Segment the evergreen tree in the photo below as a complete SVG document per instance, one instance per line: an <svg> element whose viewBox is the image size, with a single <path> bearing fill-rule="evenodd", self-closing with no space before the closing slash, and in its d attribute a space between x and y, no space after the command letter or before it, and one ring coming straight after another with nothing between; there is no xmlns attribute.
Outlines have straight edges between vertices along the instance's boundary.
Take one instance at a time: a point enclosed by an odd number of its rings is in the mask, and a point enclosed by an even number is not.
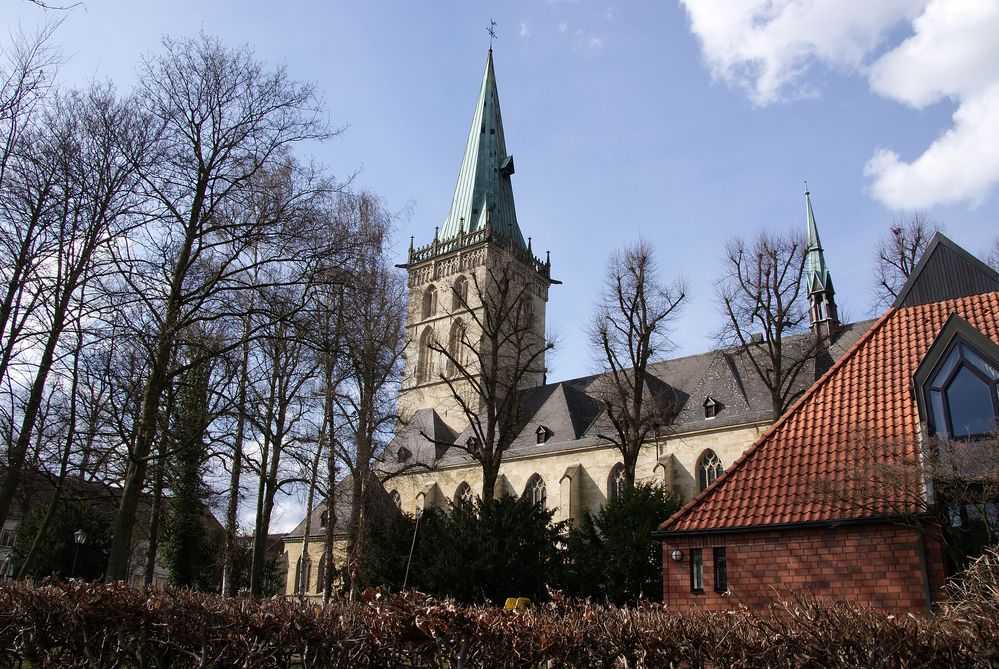
<svg viewBox="0 0 999 669"><path fill-rule="evenodd" d="M110 519L95 504L76 500L61 500L56 512L51 519L29 575L35 578L54 576L60 578L77 578L85 580L97 580L104 576L110 544ZM30 547L47 509L42 505L32 510L23 517L17 527L14 546L14 572L20 569L20 564ZM86 532L86 541L78 546L73 535L79 530Z"/></svg>
<svg viewBox="0 0 999 669"><path fill-rule="evenodd" d="M640 482L635 487L610 501L595 516L588 513L582 518L579 528L570 531L568 539L568 561L566 575L567 590L572 595L605 599L617 605L633 603L640 599L660 601L662 597L662 565L661 542L652 539L652 532L680 507L678 501L660 486Z"/></svg>
<svg viewBox="0 0 999 669"><path fill-rule="evenodd" d="M551 523L554 512L532 503L526 498L503 496L490 501L480 501L469 507L458 505L448 512L433 510L425 512L421 520L410 576L412 587L441 596L449 596L466 603L487 602L500 605L509 597L527 597L537 601L547 598L548 588L560 586L563 562L562 542L566 523Z"/></svg>
<svg viewBox="0 0 999 669"><path fill-rule="evenodd" d="M164 542L164 561L169 570L171 585L189 587L203 587L212 568L211 547L205 529L206 500L208 492L203 476L206 448L205 436L209 421L208 394L209 371L204 363L191 367L182 377L177 394L175 414L172 418L171 451L168 461L171 493Z"/></svg>

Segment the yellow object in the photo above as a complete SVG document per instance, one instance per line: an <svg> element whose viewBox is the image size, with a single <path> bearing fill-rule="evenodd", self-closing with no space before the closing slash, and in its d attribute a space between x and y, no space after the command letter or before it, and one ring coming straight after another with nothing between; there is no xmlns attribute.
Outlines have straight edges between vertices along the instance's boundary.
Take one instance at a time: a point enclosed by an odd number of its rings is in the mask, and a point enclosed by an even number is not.
<svg viewBox="0 0 999 669"><path fill-rule="evenodd" d="M527 609L532 606L531 599L524 597L515 598L511 597L506 600L504 607L505 610L512 610Z"/></svg>

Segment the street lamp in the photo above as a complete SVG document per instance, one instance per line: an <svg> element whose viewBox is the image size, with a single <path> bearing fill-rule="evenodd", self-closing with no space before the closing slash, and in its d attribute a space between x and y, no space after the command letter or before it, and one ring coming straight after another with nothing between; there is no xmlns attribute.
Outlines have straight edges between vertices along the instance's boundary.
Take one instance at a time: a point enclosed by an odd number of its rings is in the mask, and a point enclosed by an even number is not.
<svg viewBox="0 0 999 669"><path fill-rule="evenodd" d="M75 544L74 557L71 573L71 578L75 578L75 573L79 548L82 545L86 542L87 536L87 531L80 529L73 534Z"/></svg>
<svg viewBox="0 0 999 669"><path fill-rule="evenodd" d="M3 557L3 570L2 575L5 580L9 580L11 577L12 555L13 554L9 553Z"/></svg>

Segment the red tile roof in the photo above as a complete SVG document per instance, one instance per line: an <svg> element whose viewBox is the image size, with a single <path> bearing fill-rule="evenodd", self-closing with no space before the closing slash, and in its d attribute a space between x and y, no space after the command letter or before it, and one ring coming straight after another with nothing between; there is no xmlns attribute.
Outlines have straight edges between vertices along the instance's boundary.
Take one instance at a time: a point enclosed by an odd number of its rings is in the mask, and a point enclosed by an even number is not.
<svg viewBox="0 0 999 669"><path fill-rule="evenodd" d="M836 521L888 516L916 510L916 501L896 492L901 488L911 491L913 486L897 486L894 494L884 486L886 466L901 461L918 462L919 417L911 386L913 373L951 314L956 313L999 344L999 291L889 311L783 416L713 484L661 525L666 532L696 532L822 521Z"/></svg>

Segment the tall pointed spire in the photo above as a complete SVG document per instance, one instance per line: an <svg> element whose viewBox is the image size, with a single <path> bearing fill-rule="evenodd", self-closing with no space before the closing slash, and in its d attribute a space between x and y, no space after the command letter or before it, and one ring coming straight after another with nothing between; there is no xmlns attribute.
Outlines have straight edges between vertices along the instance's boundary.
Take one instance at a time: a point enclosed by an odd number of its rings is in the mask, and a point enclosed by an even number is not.
<svg viewBox="0 0 999 669"><path fill-rule="evenodd" d="M505 140L493 64L492 50L490 49L454 194L450 211L440 230L440 241L445 241L464 233L475 232L489 225L497 236L510 237L522 248L526 248L524 238L517 222L511 179L514 169L513 157L506 153Z"/></svg>
<svg viewBox="0 0 999 669"><path fill-rule="evenodd" d="M830 273L826 264L807 184L805 181L805 191L808 245L806 252L805 277L810 307L810 326L813 331L827 336L839 325L837 309L834 297L834 289Z"/></svg>

